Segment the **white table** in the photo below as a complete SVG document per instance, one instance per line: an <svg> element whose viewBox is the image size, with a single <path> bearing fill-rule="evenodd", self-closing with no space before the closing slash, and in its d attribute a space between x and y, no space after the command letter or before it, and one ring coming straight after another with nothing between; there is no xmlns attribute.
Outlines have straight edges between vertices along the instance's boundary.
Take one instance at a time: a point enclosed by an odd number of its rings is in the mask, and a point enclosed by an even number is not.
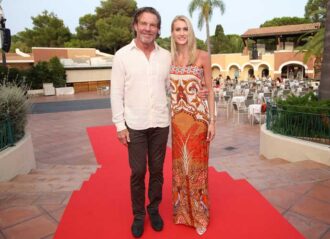
<svg viewBox="0 0 330 239"><path fill-rule="evenodd" d="M245 96L234 96L232 99L233 104L234 102L238 105L239 105L245 101Z"/></svg>
<svg viewBox="0 0 330 239"><path fill-rule="evenodd" d="M258 122L260 122L261 114L261 104L251 104L250 106L249 104L248 111L248 117L251 121L251 124L253 124L254 119L257 119Z"/></svg>
<svg viewBox="0 0 330 239"><path fill-rule="evenodd" d="M264 96L264 93L262 92L260 93L259 93L257 98L259 102L261 102Z"/></svg>

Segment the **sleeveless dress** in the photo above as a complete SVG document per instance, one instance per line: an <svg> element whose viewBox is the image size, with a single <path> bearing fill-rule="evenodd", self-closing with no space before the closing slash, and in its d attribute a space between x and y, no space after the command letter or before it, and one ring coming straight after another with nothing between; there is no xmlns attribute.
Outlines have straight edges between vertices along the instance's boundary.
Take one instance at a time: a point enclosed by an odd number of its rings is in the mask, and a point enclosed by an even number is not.
<svg viewBox="0 0 330 239"><path fill-rule="evenodd" d="M204 76L203 68L192 65L182 67L172 65L170 72L171 100L171 115L172 137L172 171L173 175L172 182L172 197L174 217L174 223L187 225L197 228L202 227L206 228L209 222L208 182L208 159L209 143L206 141L209 118L207 102L199 98L197 93L201 87Z"/></svg>

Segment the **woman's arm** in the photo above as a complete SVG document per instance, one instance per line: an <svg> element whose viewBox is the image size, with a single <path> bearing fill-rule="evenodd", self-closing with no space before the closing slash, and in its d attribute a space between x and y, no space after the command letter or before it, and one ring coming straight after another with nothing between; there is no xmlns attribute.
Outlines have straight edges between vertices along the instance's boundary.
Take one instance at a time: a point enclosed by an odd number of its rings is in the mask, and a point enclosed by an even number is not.
<svg viewBox="0 0 330 239"><path fill-rule="evenodd" d="M215 134L215 122L216 120L215 111L214 92L212 86L212 80L211 63L211 59L210 55L206 52L205 51L201 51L199 55L201 64L204 70L204 79L206 87L208 90L208 101L210 120L208 132L208 140L210 141L214 138Z"/></svg>

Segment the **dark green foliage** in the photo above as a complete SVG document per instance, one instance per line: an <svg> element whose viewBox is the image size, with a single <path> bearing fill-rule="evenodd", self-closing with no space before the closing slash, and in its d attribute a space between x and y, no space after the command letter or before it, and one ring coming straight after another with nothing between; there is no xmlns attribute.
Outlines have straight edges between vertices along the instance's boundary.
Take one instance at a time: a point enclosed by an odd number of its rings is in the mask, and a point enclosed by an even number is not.
<svg viewBox="0 0 330 239"><path fill-rule="evenodd" d="M51 81L54 85L54 87L64 87L66 83L66 73L64 68L60 61L57 57L52 57L48 63L48 68L51 76L50 77Z"/></svg>
<svg viewBox="0 0 330 239"><path fill-rule="evenodd" d="M207 44L203 41L197 38L196 37L196 41L197 49L199 49L207 51Z"/></svg>
<svg viewBox="0 0 330 239"><path fill-rule="evenodd" d="M12 131L14 142L16 142L24 136L25 130L25 126L27 122L27 113L29 105L26 94L27 88L23 84L19 84L7 82L2 78L0 79L4 82L0 86L0 124L3 124L6 119L9 119L10 123L12 127Z"/></svg>
<svg viewBox="0 0 330 239"><path fill-rule="evenodd" d="M171 48L171 39L170 37L162 38L160 37L156 39L157 44L163 48L168 50L169 52Z"/></svg>
<svg viewBox="0 0 330 239"><path fill-rule="evenodd" d="M23 70L19 70L15 68L9 68L2 66L0 66L0 84L10 83L21 84L25 84L26 73L27 72Z"/></svg>
<svg viewBox="0 0 330 239"><path fill-rule="evenodd" d="M64 87L66 83L66 75L65 70L63 66L57 57L53 57L49 62L40 62L38 63L29 70L26 73L26 84L32 89L42 89L43 87L43 83L53 83L55 88L56 87Z"/></svg>
<svg viewBox="0 0 330 239"><path fill-rule="evenodd" d="M43 87L43 83L47 83L51 82L51 74L48 68L48 63L46 62L39 62L28 71L26 81L28 85L29 85L31 89L42 89Z"/></svg>
<svg viewBox="0 0 330 239"><path fill-rule="evenodd" d="M311 23L311 20L305 18L295 17L283 17L279 18L274 18L271 20L269 20L260 25L260 27L269 27L276 26L293 25L300 24Z"/></svg>
<svg viewBox="0 0 330 239"><path fill-rule="evenodd" d="M273 131L273 132L289 136L297 137L308 140L330 144L330 100L319 100L312 92L301 97L291 95L285 100L277 100L276 105L268 107L267 114L267 128Z"/></svg>
<svg viewBox="0 0 330 239"><path fill-rule="evenodd" d="M49 62L40 62L38 63L30 69L26 70L21 70L14 68L7 68L0 65L0 84L11 83L21 85L25 85L31 89L43 89L43 83L53 83L55 87L64 87L66 83L66 75L65 70L63 66L57 57L52 57Z"/></svg>
<svg viewBox="0 0 330 239"><path fill-rule="evenodd" d="M225 35L224 32L223 27L219 24L218 24L215 31L215 35L210 37L211 45L211 49L213 54L224 53L241 53L243 49L243 42L240 36L238 35L233 34Z"/></svg>
<svg viewBox="0 0 330 239"><path fill-rule="evenodd" d="M293 112L314 113L319 114L324 113L330 115L330 100L318 100L318 99L313 93L309 93L305 95L300 97L292 95L289 95L286 100L278 100L277 102L277 106L285 110L293 111Z"/></svg>
<svg viewBox="0 0 330 239"><path fill-rule="evenodd" d="M101 2L101 6L96 8L95 14L88 14L80 18L79 25L76 29L77 33L71 41L65 44L67 47L94 47L104 52L115 53L120 48L130 42L133 38L131 26L131 19L137 8L136 1L132 0L105 0Z"/></svg>
<svg viewBox="0 0 330 239"><path fill-rule="evenodd" d="M54 13L49 13L45 10L43 13L35 17L32 17L33 25L32 29L27 29L18 33L12 38L14 45L21 46L26 50L27 46L30 49L35 46L40 47L63 47L65 42L70 41L71 34L68 27L64 26L63 20L59 19Z"/></svg>
<svg viewBox="0 0 330 239"><path fill-rule="evenodd" d="M114 15L103 19L99 19L96 23L96 27L98 32L98 36L96 37L97 41L97 48L104 52L110 52L115 53L119 49L129 43L132 39L131 29L130 25L131 21L131 17L120 15Z"/></svg>
<svg viewBox="0 0 330 239"><path fill-rule="evenodd" d="M305 7L305 18L309 19L313 22L320 22L323 24L324 24L326 17L326 12L327 4L328 0L308 0L308 1Z"/></svg>
<svg viewBox="0 0 330 239"><path fill-rule="evenodd" d="M319 91L319 95L320 99L326 99L330 100L330 1L328 1L327 6L327 15L325 25L324 36L324 43L323 60L322 64L321 75Z"/></svg>

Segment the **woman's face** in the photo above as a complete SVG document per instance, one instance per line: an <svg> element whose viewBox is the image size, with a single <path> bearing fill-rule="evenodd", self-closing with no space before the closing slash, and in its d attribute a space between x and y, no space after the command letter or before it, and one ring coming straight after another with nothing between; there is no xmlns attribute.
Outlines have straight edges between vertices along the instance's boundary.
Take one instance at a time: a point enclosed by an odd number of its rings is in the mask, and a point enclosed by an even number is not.
<svg viewBox="0 0 330 239"><path fill-rule="evenodd" d="M173 26L172 35L174 40L177 45L184 45L188 43L188 28L187 24L183 21L182 20L178 20L174 22Z"/></svg>

